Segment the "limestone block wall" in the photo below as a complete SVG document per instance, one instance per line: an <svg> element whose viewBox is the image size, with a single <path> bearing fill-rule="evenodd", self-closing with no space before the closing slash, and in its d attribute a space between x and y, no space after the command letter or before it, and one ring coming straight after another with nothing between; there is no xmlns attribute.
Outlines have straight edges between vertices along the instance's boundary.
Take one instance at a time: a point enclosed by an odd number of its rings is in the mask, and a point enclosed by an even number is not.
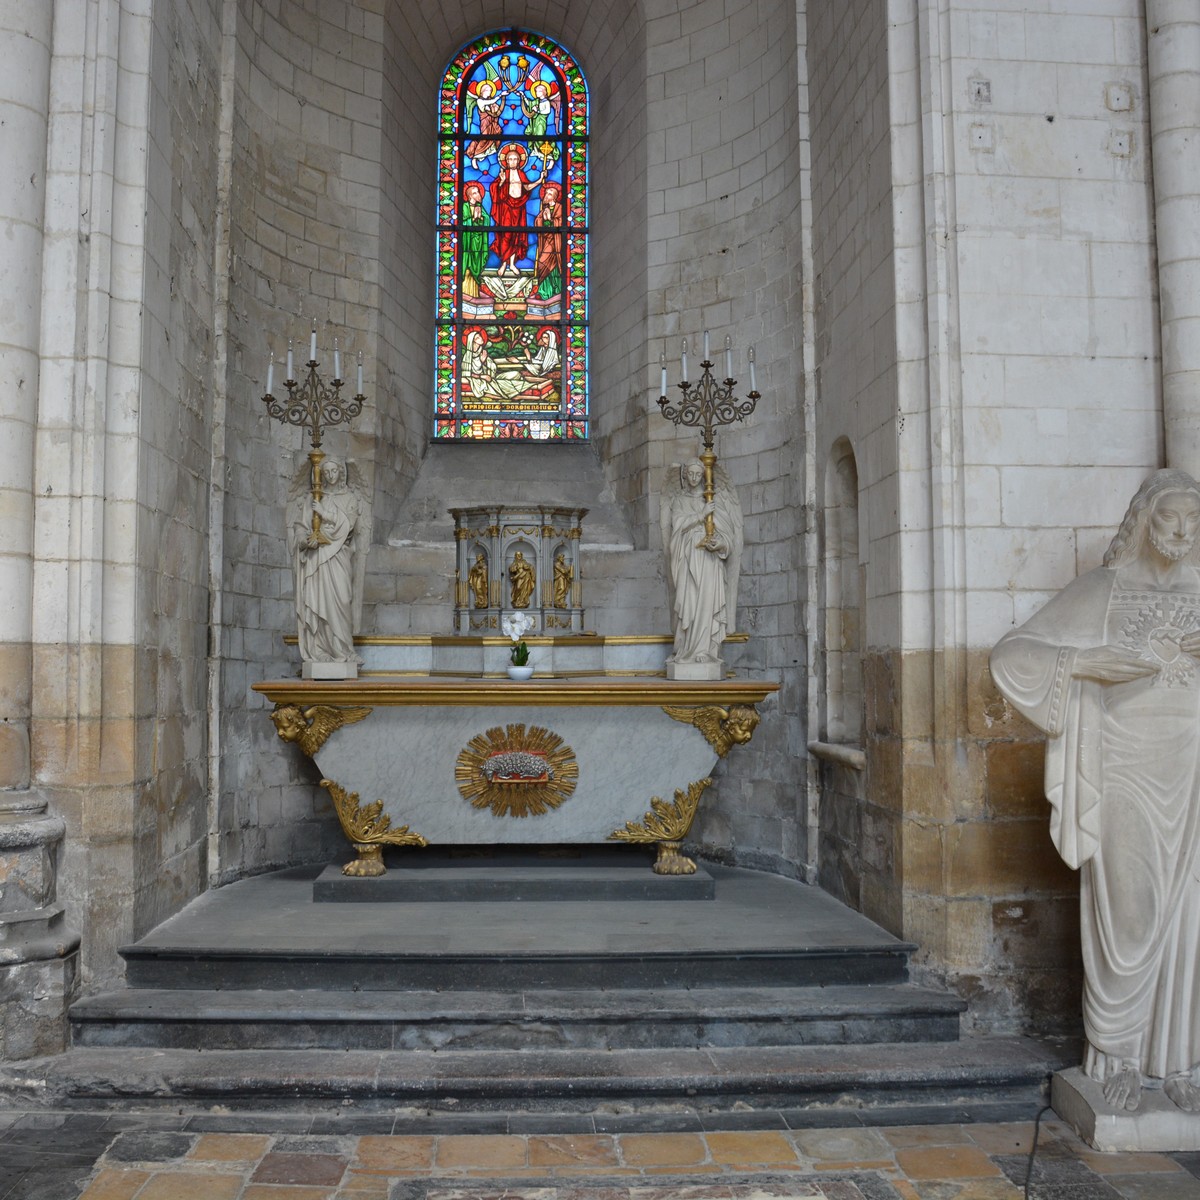
<svg viewBox="0 0 1200 1200"><path fill-rule="evenodd" d="M319 5L281 0L239 4L233 87L228 388L223 535L223 605L219 800L210 872L218 880L331 854L341 839L329 805L307 766L276 739L261 702L249 692L250 683L295 671L295 660L281 640L295 628L292 569L283 526L289 486L309 442L300 430L269 420L262 404L268 349L276 351L275 395L279 396L288 336L296 337L296 374L308 356L308 329L315 316L323 376L332 376L332 336L343 336L344 375L356 350L364 349L368 406L348 434L343 429L327 435L322 448L331 455L353 455L385 513L398 478L391 448L376 438L380 407L388 396L377 393L382 62L382 18L376 5L335 0Z"/></svg>
<svg viewBox="0 0 1200 1200"><path fill-rule="evenodd" d="M808 5L807 58L811 120L814 361L816 378L814 458L818 477L815 494L823 497L823 549L829 554L839 516L834 498L846 501L836 485L839 463L847 463L857 484L857 556L863 565L864 609L859 635L866 665L895 628L894 596L899 586L899 565L893 543L901 446L912 434L906 422L898 430L895 415L897 388L896 285L887 9L885 0L819 1ZM869 778L844 767L822 766L819 823L819 880L832 893L894 930L901 925L900 833L903 793L880 778L882 747L875 746ZM876 734L869 708L830 726L827 703L815 711L812 737L844 742L846 728L856 728L855 744ZM825 636L816 642L814 669L838 660ZM847 690L863 697L863 680ZM868 671L865 693L874 694ZM823 675L822 689L836 682Z"/></svg>
<svg viewBox="0 0 1200 1200"><path fill-rule="evenodd" d="M1049 845L1041 775L1042 741L995 696L986 669L986 649L1076 575L1097 565L1138 483L1163 460L1154 223L1145 78L1146 28L1139 3L1071 4L1060 1L1035 14L965 6L954 12L948 56L952 80L962 378L963 580L966 586L966 744L971 747L971 801L957 817L963 840L938 847L939 883L953 870L951 897L964 977L1001 975L995 1010L1076 1012L1078 963L1076 882Z"/></svg>
<svg viewBox="0 0 1200 1200"><path fill-rule="evenodd" d="M985 668L989 646L1078 572L1095 565L1134 488L1161 455L1151 203L1147 172L1142 32L1137 5L1050 4L1034 12L892 1L809 9L819 459L842 431L857 455L866 584L865 736L868 764L861 790L858 862L843 828L831 830L822 878L857 891L862 910L921 946L922 957L972 999L972 1018L995 1027L1035 1020L1042 1029L1074 1021L1079 977L1075 883L1049 844L1039 742L997 698ZM850 241L836 234L846 205L861 209L844 225ZM840 771L826 789L852 791Z"/></svg>
<svg viewBox="0 0 1200 1200"><path fill-rule="evenodd" d="M724 335L733 337L740 393L749 392L746 350L757 346L759 391L765 396L750 420L718 436L717 452L738 489L745 516L745 539L737 624L752 637L738 665L782 680L784 690L750 746L724 763L716 800L692 830L702 844L743 861L799 874L809 858L804 796L799 785L803 750L803 652L798 562L804 520L802 454L800 172L802 167L795 8L772 0L675 4L647 4L649 351L642 401L630 403L630 436L638 448L614 455L614 467L632 495L650 495L645 517L636 509L637 535L658 548L658 501L667 467L699 452L699 435L680 433L651 409L660 391L658 354L667 351L669 388L680 379L680 340L689 337L689 375L698 380L702 331L709 328L721 377Z"/></svg>
<svg viewBox="0 0 1200 1200"><path fill-rule="evenodd" d="M640 442L643 418L641 376L645 359L646 178L645 22L639 6L625 0L609 5L529 4L492 2L476 7L426 2L386 6L383 201L384 285L389 304L383 323L404 422L389 431L404 461L422 457L431 429L433 309L431 293L434 266L432 228L436 149L434 107L442 70L463 44L484 31L510 26L529 28L556 38L577 58L588 80L592 119L589 154L591 187L590 398L595 446L611 477L620 479L622 498L646 511L644 493L620 460L623 448Z"/></svg>

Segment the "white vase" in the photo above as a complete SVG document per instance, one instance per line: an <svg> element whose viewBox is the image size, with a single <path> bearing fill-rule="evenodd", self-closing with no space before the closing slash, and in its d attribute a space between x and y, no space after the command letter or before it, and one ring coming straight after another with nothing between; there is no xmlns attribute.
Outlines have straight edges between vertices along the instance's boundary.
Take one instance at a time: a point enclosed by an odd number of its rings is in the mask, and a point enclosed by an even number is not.
<svg viewBox="0 0 1200 1200"><path fill-rule="evenodd" d="M512 665L508 665L507 670L508 675L512 680L525 681L530 679L534 670L533 666L529 665L520 666Z"/></svg>

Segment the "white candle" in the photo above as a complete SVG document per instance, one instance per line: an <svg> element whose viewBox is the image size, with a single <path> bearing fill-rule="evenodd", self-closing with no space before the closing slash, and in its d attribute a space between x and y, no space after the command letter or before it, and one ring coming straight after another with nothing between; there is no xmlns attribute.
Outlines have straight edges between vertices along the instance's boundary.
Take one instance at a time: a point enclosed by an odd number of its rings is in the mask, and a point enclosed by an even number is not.
<svg viewBox="0 0 1200 1200"><path fill-rule="evenodd" d="M273 392L274 355L272 351L269 361L266 382L266 394L270 396Z"/></svg>
<svg viewBox="0 0 1200 1200"><path fill-rule="evenodd" d="M357 352L357 395L363 395L363 353L361 349Z"/></svg>
<svg viewBox="0 0 1200 1200"><path fill-rule="evenodd" d="M757 391L755 369L755 350L752 345L749 350L748 355L750 378L750 390L752 393Z"/></svg>
<svg viewBox="0 0 1200 1200"><path fill-rule="evenodd" d="M684 382L688 382L688 369L687 360L688 346L687 339L683 339L681 357L681 366L682 378Z"/></svg>
<svg viewBox="0 0 1200 1200"><path fill-rule="evenodd" d="M665 396L667 389L667 373L665 349L660 354L661 382L661 388L660 395Z"/></svg>
<svg viewBox="0 0 1200 1200"><path fill-rule="evenodd" d="M705 361L711 361L710 348L710 338L709 331L705 330L703 334L703 356Z"/></svg>
<svg viewBox="0 0 1200 1200"><path fill-rule="evenodd" d="M291 381L295 379L294 370L294 339L288 338L287 361L286 365L287 369L287 380Z"/></svg>
<svg viewBox="0 0 1200 1200"><path fill-rule="evenodd" d="M334 380L341 380L341 363L339 346L337 336L333 340L334 370Z"/></svg>
<svg viewBox="0 0 1200 1200"><path fill-rule="evenodd" d="M315 362L317 357L317 324L315 318L313 318L310 340L310 361Z"/></svg>
<svg viewBox="0 0 1200 1200"><path fill-rule="evenodd" d="M732 378L732 344L730 335L725 335L725 374L727 379Z"/></svg>

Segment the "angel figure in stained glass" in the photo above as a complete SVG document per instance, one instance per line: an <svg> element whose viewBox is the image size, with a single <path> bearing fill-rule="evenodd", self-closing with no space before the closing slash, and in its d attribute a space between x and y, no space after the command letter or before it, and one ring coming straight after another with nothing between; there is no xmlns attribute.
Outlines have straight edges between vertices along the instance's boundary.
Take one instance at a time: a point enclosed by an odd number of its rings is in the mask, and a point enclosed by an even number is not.
<svg viewBox="0 0 1200 1200"><path fill-rule="evenodd" d="M502 131L502 116L508 94L497 72L490 62L484 62L486 78L474 81L467 86L465 93L465 108L466 130L470 129L473 114L477 114L480 137L467 143L465 153L475 168L479 169L480 163L495 154Z"/></svg>
<svg viewBox="0 0 1200 1200"><path fill-rule="evenodd" d="M535 66L525 81L525 87L529 94L520 97L522 111L526 119L526 134L531 138L544 138L547 133L552 115L555 132L561 128L561 99L557 85L553 80L540 79L534 72L539 68Z"/></svg>

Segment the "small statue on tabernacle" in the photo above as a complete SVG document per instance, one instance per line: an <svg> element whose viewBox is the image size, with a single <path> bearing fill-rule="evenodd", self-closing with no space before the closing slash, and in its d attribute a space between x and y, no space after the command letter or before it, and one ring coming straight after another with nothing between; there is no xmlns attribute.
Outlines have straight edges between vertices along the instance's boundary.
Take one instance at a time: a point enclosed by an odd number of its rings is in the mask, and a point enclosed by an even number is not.
<svg viewBox="0 0 1200 1200"><path fill-rule="evenodd" d="M468 584L473 594L474 607L478 609L487 607L489 586L488 566L483 553L479 552L468 574Z"/></svg>
<svg viewBox="0 0 1200 1200"><path fill-rule="evenodd" d="M525 559L522 551L517 550L508 570L511 587L511 603L513 608L524 609L528 607L534 591L535 583L535 575L532 565Z"/></svg>
<svg viewBox="0 0 1200 1200"><path fill-rule="evenodd" d="M555 558L553 586L554 607L561 609L569 608L569 601L570 591L574 576L574 569L567 561L564 553L560 551Z"/></svg>

